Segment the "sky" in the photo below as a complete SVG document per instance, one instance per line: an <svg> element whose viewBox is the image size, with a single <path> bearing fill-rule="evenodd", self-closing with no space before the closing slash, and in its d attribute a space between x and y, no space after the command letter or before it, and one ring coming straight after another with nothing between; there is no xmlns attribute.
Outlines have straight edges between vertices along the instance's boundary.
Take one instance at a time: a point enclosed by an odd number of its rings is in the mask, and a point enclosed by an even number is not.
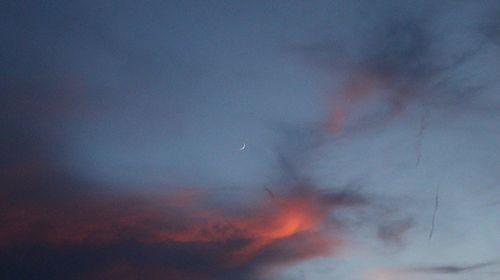
<svg viewBox="0 0 500 280"><path fill-rule="evenodd" d="M500 2L490 1L51 1L2 1L0 7L0 279L122 279L391 280L432 280L499 279L500 271Z"/></svg>

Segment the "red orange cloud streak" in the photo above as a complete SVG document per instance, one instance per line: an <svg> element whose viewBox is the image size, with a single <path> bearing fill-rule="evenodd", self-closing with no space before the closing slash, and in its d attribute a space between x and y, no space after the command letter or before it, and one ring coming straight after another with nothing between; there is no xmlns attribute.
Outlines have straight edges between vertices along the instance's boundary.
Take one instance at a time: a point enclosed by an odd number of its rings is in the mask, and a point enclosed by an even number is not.
<svg viewBox="0 0 500 280"><path fill-rule="evenodd" d="M223 266L230 267L242 266L273 254L274 247L281 255L271 257L277 262L285 262L333 253L340 243L337 238L325 230L329 213L336 205L335 200L325 200L322 196L311 190L307 190L278 196L272 201L264 199L255 202L252 207L235 208L206 206L206 201L176 195L148 197L103 195L50 206L41 206L13 204L2 209L0 213L0 246L4 248L30 243L43 244L56 247L75 246L83 244L103 245L114 244L131 240L144 244L153 245L176 244L176 246L188 246L208 244L217 244L223 250L217 250L212 257L218 260Z"/></svg>

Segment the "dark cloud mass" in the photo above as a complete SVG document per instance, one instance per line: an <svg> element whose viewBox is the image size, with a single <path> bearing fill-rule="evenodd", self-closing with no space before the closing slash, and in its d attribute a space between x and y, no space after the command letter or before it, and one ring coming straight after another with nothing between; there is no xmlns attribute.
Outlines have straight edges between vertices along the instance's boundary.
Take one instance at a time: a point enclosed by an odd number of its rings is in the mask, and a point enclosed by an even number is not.
<svg viewBox="0 0 500 280"><path fill-rule="evenodd" d="M2 192L2 204L0 234L2 253L2 278L28 278L37 277L59 279L77 277L120 278L133 279L146 277L156 279L254 279L275 265L293 262L303 259L333 254L342 249L342 239L327 231L329 214L336 208L360 205L364 199L355 193L321 193L309 187L299 187L289 193L281 193L271 201L264 199L264 194L248 208L241 207L236 209L223 206L215 207L200 193L188 190L166 195L136 195L132 196L101 193L84 193L58 194L67 188L60 190L51 186L36 185L37 191L50 193L50 198L42 201L44 194L28 191L19 196L20 188L12 192ZM75 187L75 183L69 180L49 183L64 184ZM47 175L45 170L41 176Z"/></svg>

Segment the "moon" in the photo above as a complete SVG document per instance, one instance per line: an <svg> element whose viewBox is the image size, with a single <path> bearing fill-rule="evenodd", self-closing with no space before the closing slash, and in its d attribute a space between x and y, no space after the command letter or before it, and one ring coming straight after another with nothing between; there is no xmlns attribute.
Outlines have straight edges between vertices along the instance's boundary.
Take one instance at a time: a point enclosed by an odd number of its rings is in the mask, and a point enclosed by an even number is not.
<svg viewBox="0 0 500 280"><path fill-rule="evenodd" d="M244 144L238 149L241 151L243 151L246 147L246 143L242 143Z"/></svg>

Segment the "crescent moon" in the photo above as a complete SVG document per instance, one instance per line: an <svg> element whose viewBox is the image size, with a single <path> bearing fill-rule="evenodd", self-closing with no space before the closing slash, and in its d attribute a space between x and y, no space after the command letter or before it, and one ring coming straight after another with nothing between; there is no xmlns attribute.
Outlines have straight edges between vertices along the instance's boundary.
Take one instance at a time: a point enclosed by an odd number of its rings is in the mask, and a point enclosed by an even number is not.
<svg viewBox="0 0 500 280"><path fill-rule="evenodd" d="M246 148L246 144L244 142L242 146L239 150L242 151Z"/></svg>

